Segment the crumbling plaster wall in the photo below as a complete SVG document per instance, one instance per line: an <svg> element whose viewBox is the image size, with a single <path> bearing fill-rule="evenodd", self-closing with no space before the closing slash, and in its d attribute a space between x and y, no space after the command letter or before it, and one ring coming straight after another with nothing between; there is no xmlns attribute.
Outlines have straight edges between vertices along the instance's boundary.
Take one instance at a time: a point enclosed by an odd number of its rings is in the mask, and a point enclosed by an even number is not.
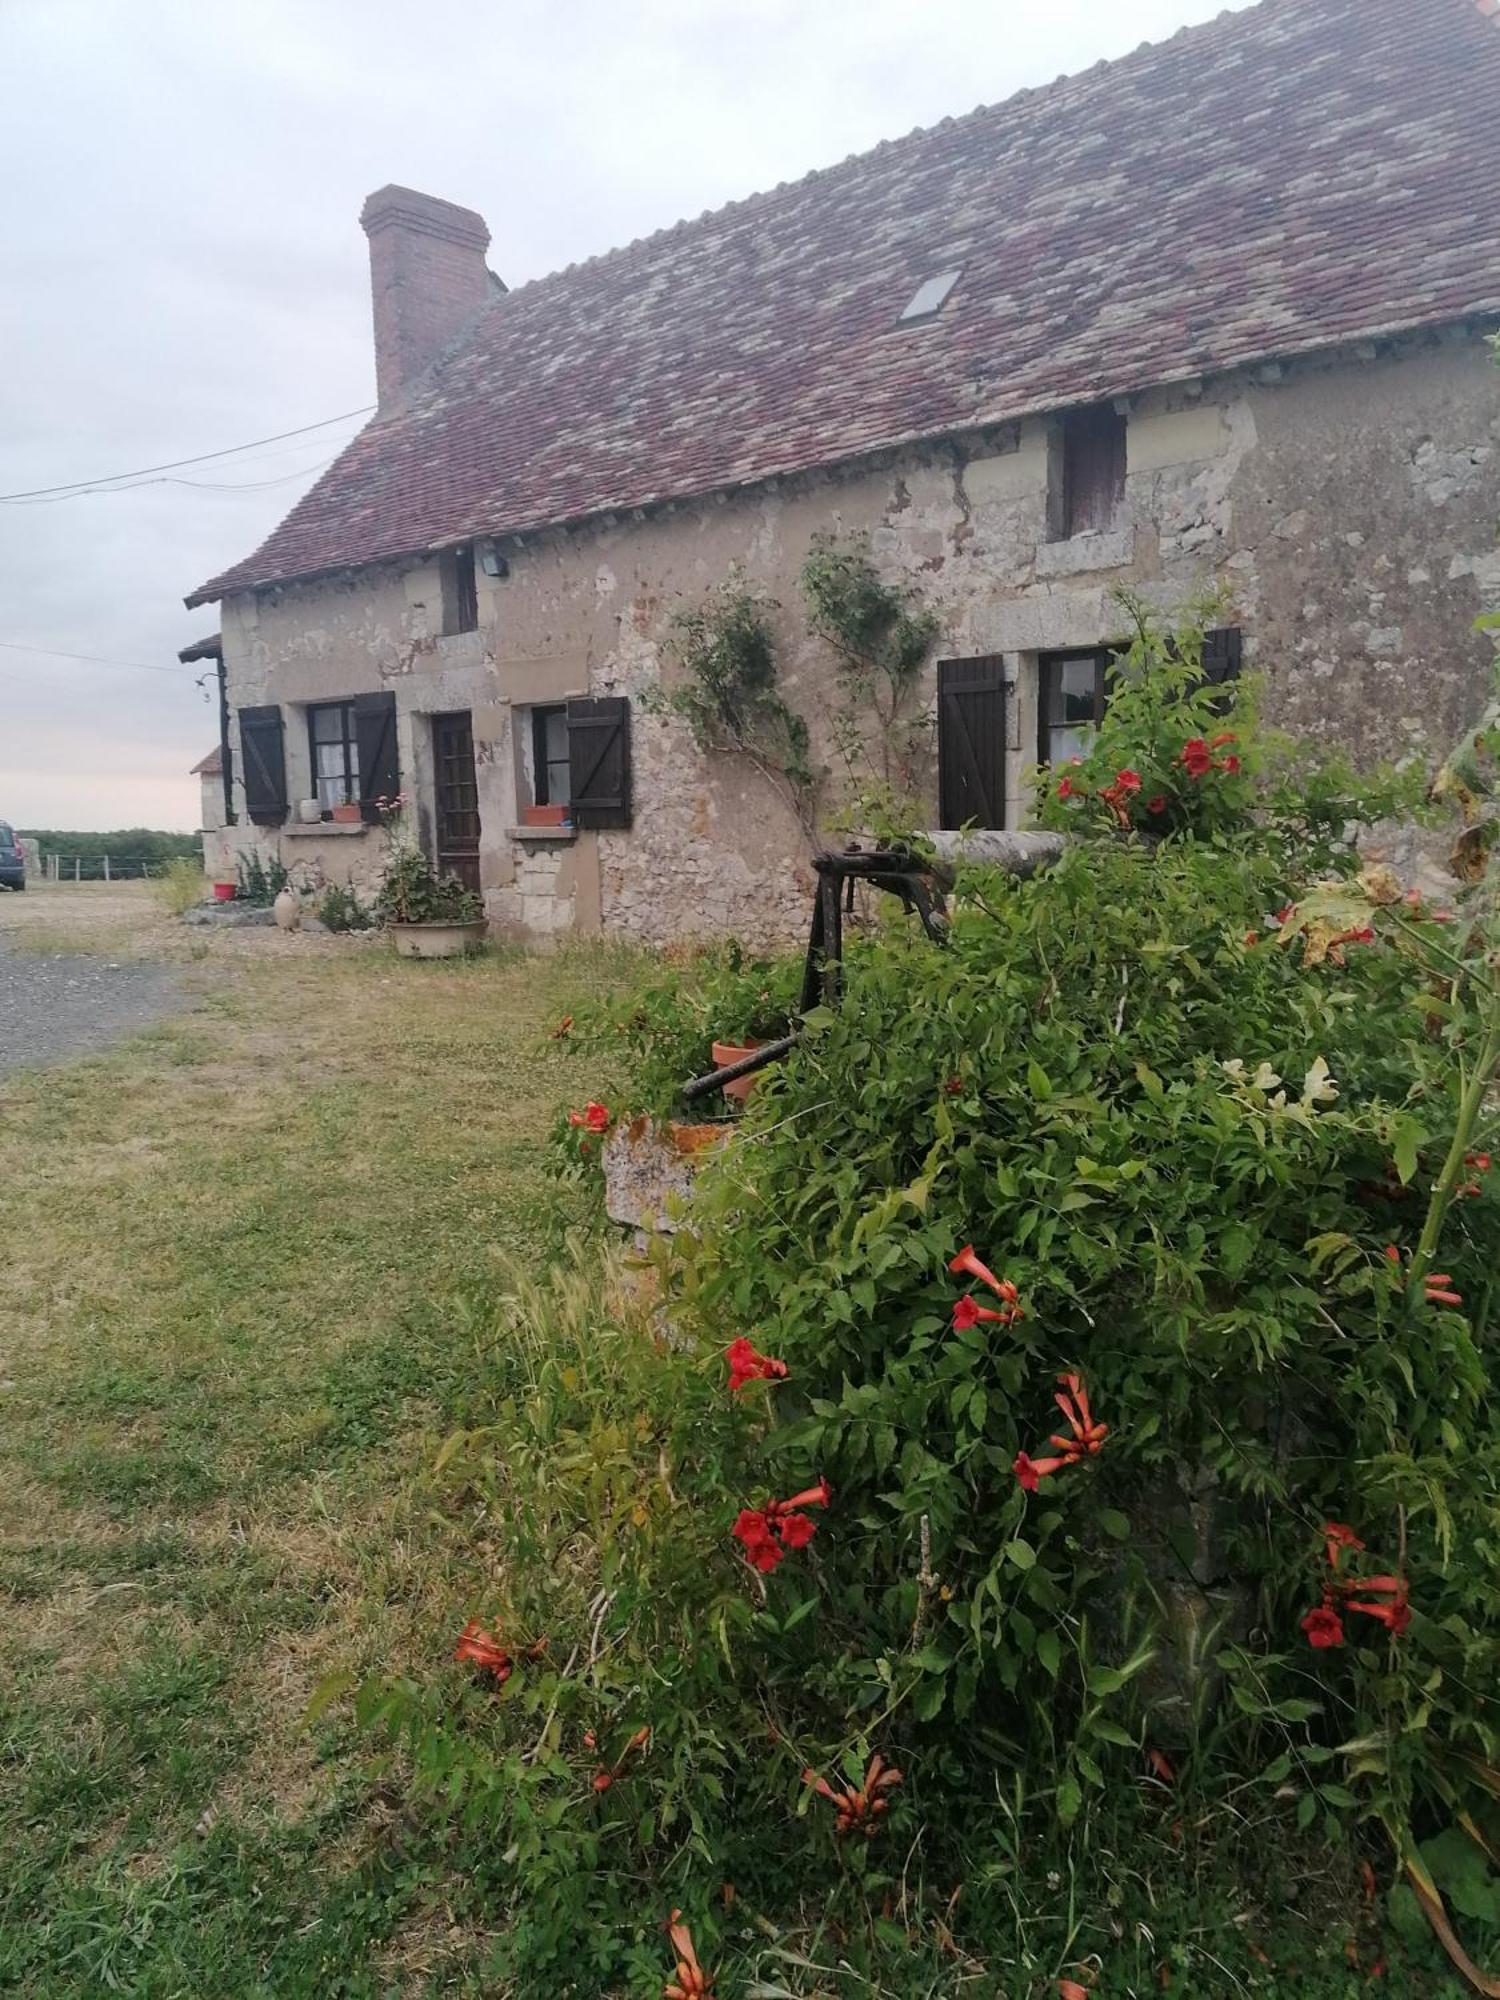
<svg viewBox="0 0 1500 2000"><path fill-rule="evenodd" d="M1365 758L1445 745L1478 710L1492 652L1472 622L1500 581L1492 544L1500 507L1500 384L1479 336L1452 334L1150 393L1130 404L1125 502L1113 531L1056 544L1047 539L1049 480L1056 476L1056 427L1045 418L848 469L530 537L508 546L509 576L481 586L480 631L462 662L444 656L461 642L436 639L436 565L425 563L285 589L224 607L232 703L326 699L383 684L397 688L404 770L424 779L422 716L441 707L473 707L480 772L486 891L491 917L533 930L600 927L655 943L718 931L785 940L803 929L810 885L807 840L765 780L730 760L700 758L680 725L647 713L638 696L672 674L672 615L704 599L737 565L773 598L784 694L810 721L816 754L833 765L834 658L807 630L796 577L818 531L866 531L881 571L916 588L942 621L937 658L1001 653L1009 680L1008 816L1022 822L1037 742L1037 654L1120 639L1125 620L1113 593L1124 585L1166 610L1215 585L1229 593L1224 619L1244 626L1250 662L1267 673L1269 720L1334 738ZM517 841L519 744L527 704L584 692L632 694L635 819L629 832Z"/></svg>

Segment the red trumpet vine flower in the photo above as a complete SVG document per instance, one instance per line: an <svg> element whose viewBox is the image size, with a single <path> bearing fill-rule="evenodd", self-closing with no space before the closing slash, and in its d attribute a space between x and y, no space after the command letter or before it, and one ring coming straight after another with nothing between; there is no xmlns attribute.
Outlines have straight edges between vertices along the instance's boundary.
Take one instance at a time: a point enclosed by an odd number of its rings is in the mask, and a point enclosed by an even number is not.
<svg viewBox="0 0 1500 2000"><path fill-rule="evenodd" d="M1160 816L1168 810L1169 801L1165 794L1157 793L1147 803L1147 812L1153 816Z"/></svg>
<svg viewBox="0 0 1500 2000"><path fill-rule="evenodd" d="M1076 1462L1072 1456L1063 1456L1034 1460L1022 1450L1013 1462L1013 1469L1020 1484L1026 1492L1037 1492L1041 1480L1051 1476L1065 1467Z"/></svg>
<svg viewBox="0 0 1500 2000"><path fill-rule="evenodd" d="M1057 795L1059 799L1065 801L1082 794L1082 788L1075 785L1070 777L1064 776L1057 787Z"/></svg>
<svg viewBox="0 0 1500 2000"><path fill-rule="evenodd" d="M1007 1281L997 1278L990 1268L981 1261L972 1245L967 1245L949 1261L948 1270L955 1275L965 1275L989 1287L1009 1303L1013 1303L1017 1296L1016 1289Z"/></svg>
<svg viewBox="0 0 1500 2000"><path fill-rule="evenodd" d="M673 1909L669 1924L669 1936L676 1960L674 1977L663 1988L663 2000L707 2000L713 1993L715 1975L704 1972L697 1957L690 1930L682 1921L682 1911Z"/></svg>
<svg viewBox="0 0 1500 2000"><path fill-rule="evenodd" d="M1366 1544L1348 1524L1330 1521L1324 1523L1322 1532L1325 1538L1326 1559L1330 1568L1336 1572L1339 1568L1342 1555L1346 1550L1365 1552Z"/></svg>
<svg viewBox="0 0 1500 2000"><path fill-rule="evenodd" d="M582 1112L570 1111L568 1118L569 1126L586 1128L590 1133L601 1134L607 1130L611 1122L611 1115L606 1105L596 1101L589 1101Z"/></svg>
<svg viewBox="0 0 1500 2000"><path fill-rule="evenodd" d="M749 1381L784 1379L788 1373L787 1365L782 1361L759 1353L748 1338L741 1337L731 1342L725 1353L730 1369L729 1385L731 1392L739 1392Z"/></svg>
<svg viewBox="0 0 1500 2000"><path fill-rule="evenodd" d="M1347 930L1329 941L1327 949L1330 960L1340 966L1345 965L1344 948L1350 945L1367 945L1375 942L1376 934L1373 927L1367 925Z"/></svg>
<svg viewBox="0 0 1500 2000"><path fill-rule="evenodd" d="M1012 1325L1024 1318L1024 1311L1016 1304L999 1311L981 1306L971 1295L965 1295L956 1302L953 1315L954 1330L965 1331L983 1322ZM1015 1287L1007 1286L1011 1295L1015 1296Z"/></svg>
<svg viewBox="0 0 1500 2000"><path fill-rule="evenodd" d="M1454 1288L1454 1280L1451 1274L1435 1273L1426 1274L1424 1281L1426 1303L1456 1306L1462 1305L1464 1299Z"/></svg>
<svg viewBox="0 0 1500 2000"><path fill-rule="evenodd" d="M773 1572L784 1558L786 1550L804 1548L816 1534L816 1524L804 1510L811 1506L827 1507L833 1495L826 1479L820 1479L818 1484L782 1501L771 1500L761 1509L741 1511L732 1530L733 1536L742 1543L746 1559L752 1567L764 1573Z"/></svg>
<svg viewBox="0 0 1500 2000"><path fill-rule="evenodd" d="M1379 1621L1395 1636L1400 1636L1409 1626L1411 1616L1404 1583L1390 1603L1372 1603L1349 1597L1345 1603L1345 1611L1362 1613ZM1370 1590L1386 1580L1395 1583L1395 1579L1370 1579L1349 1587Z"/></svg>
<svg viewBox="0 0 1500 2000"><path fill-rule="evenodd" d="M878 1753L872 1757L861 1786L857 1789L837 1790L810 1768L803 1770L802 1781L835 1806L837 1837L859 1832L867 1839L872 1838L880 1820L889 1810L889 1801L883 1794L904 1782L901 1770L886 1765Z"/></svg>
<svg viewBox="0 0 1500 2000"><path fill-rule="evenodd" d="M1313 1648L1324 1650L1345 1644L1343 1616L1354 1611L1373 1618L1398 1637L1410 1623L1409 1588L1406 1579L1390 1574L1362 1577L1340 1573L1344 1555L1363 1553L1367 1545L1347 1523L1331 1521L1323 1523L1324 1553L1330 1576L1323 1589L1321 1604L1303 1616L1301 1627Z"/></svg>
<svg viewBox="0 0 1500 2000"><path fill-rule="evenodd" d="M472 1619L465 1626L456 1645L453 1657L455 1661L471 1663L482 1670L492 1673L497 1683L502 1686L512 1674L514 1662L508 1651L477 1619Z"/></svg>
<svg viewBox="0 0 1500 2000"><path fill-rule="evenodd" d="M1319 1651L1343 1646L1345 1638L1342 1622L1330 1599L1325 1599L1324 1603L1308 1612L1300 1622L1311 1646Z"/></svg>
<svg viewBox="0 0 1500 2000"><path fill-rule="evenodd" d="M1191 777L1197 780L1213 769L1213 759L1207 742L1201 737L1190 739L1184 744L1180 757L1180 761Z"/></svg>
<svg viewBox="0 0 1500 2000"><path fill-rule="evenodd" d="M1094 1419L1085 1385L1076 1373L1067 1372L1057 1378L1061 1388L1054 1392L1054 1400L1062 1411L1068 1427L1068 1435L1053 1435L1048 1441L1059 1449L1060 1456L1037 1460L1024 1451L1020 1452L1013 1463L1013 1469L1020 1484L1028 1492L1035 1492L1041 1480L1100 1451L1110 1428Z"/></svg>

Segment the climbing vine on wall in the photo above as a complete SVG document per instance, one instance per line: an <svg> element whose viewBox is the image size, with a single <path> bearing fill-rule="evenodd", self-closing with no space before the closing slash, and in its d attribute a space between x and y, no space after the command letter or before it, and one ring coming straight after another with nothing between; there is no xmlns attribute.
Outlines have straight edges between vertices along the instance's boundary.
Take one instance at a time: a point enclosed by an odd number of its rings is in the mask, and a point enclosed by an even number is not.
<svg viewBox="0 0 1500 2000"><path fill-rule="evenodd" d="M893 817L922 790L932 752L934 723L923 696L922 673L939 629L939 619L908 589L883 579L876 570L866 535L839 536L817 535L799 575L812 630L832 648L838 660L839 705L831 716L835 745L852 781L862 794L861 804Z"/></svg>
<svg viewBox="0 0 1500 2000"><path fill-rule="evenodd" d="M699 750L739 756L756 769L787 801L810 840L814 837L822 773L813 765L807 721L780 694L771 616L777 608L773 600L757 592L736 571L703 604L677 614L673 622L671 649L684 675L677 685L649 695L646 705L682 718Z"/></svg>

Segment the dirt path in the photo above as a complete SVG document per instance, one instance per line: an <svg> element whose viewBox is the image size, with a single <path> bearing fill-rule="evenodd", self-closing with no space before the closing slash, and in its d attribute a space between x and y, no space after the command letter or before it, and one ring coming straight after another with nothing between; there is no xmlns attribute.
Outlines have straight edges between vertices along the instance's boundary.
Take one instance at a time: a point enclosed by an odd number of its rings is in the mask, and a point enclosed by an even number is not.
<svg viewBox="0 0 1500 2000"><path fill-rule="evenodd" d="M166 967L144 963L128 964L81 954L41 955L17 951L0 936L0 1075L94 1054L133 1033L155 1025L192 1003L179 977Z"/></svg>

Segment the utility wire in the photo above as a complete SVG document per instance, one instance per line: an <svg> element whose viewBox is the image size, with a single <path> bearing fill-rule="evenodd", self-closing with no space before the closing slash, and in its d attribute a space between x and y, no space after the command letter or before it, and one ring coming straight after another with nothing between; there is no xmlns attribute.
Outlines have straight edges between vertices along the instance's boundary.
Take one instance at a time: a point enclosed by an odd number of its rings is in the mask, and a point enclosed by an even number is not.
<svg viewBox="0 0 1500 2000"><path fill-rule="evenodd" d="M39 489L28 489L8 494L0 494L0 503L8 504L113 485L119 482L177 470L304 435L368 413L376 406L364 406L340 415L265 438L184 459L94 478L77 480Z"/></svg>
<svg viewBox="0 0 1500 2000"><path fill-rule="evenodd" d="M127 484L82 489L8 502L14 505L49 505L62 504L80 497L110 497L165 484L211 492L263 491L292 482L324 469L334 461L331 457L289 473L262 480L247 482L202 481L166 475L136 479Z"/></svg>
<svg viewBox="0 0 1500 2000"><path fill-rule="evenodd" d="M180 663L176 667L158 663L126 662L102 657L65 652L21 643L0 641L0 649L121 669L159 672L176 675L185 670L192 671L193 663Z"/></svg>

